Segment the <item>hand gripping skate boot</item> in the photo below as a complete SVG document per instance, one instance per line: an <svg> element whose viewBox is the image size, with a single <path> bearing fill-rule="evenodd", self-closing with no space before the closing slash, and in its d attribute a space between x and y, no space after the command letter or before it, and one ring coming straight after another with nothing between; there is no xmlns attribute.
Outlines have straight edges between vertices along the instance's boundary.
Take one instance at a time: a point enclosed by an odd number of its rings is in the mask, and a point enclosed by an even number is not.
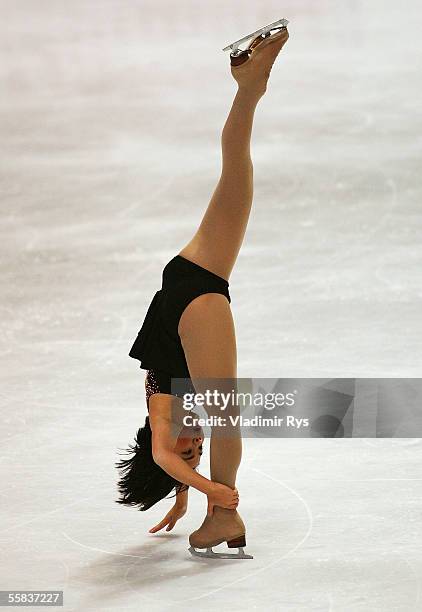
<svg viewBox="0 0 422 612"><path fill-rule="evenodd" d="M215 505L213 515L207 515L200 528L190 534L189 539L190 546L189 551L195 556L211 558L234 559L253 559L252 555L245 554L243 549L246 545L245 526L237 510L232 510L224 508ZM238 548L238 553L221 553L212 551L212 547L223 542L227 542L228 548ZM207 550L204 552L198 552L196 548Z"/></svg>
<svg viewBox="0 0 422 612"><path fill-rule="evenodd" d="M232 67L233 66L238 66L246 62L257 47L266 39L277 33L283 29L285 29L289 22L287 19L281 19L277 21L267 25L250 34L249 34L225 47L223 51L231 50L230 57ZM247 49L243 50L239 49L239 45L253 37L254 37L253 41L250 44Z"/></svg>

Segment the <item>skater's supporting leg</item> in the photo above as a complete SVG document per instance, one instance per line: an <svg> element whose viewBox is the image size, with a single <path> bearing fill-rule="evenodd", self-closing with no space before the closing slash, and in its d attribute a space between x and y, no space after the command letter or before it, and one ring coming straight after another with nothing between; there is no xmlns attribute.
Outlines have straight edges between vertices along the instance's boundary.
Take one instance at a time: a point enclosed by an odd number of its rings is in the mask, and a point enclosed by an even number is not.
<svg viewBox="0 0 422 612"><path fill-rule="evenodd" d="M210 293L195 298L184 311L179 323L179 333L192 380L198 393L206 390L206 380L202 380L199 384L195 379L209 379L213 387L224 393L230 392L233 380L236 383L237 371L237 364L235 330L230 306L225 295ZM242 451L242 445L239 427L232 427L229 422L226 428L212 428L210 447L211 479L234 488ZM225 417L236 412L236 406L231 406L222 413L219 407L209 409L207 413ZM225 379L220 382L211 379Z"/></svg>

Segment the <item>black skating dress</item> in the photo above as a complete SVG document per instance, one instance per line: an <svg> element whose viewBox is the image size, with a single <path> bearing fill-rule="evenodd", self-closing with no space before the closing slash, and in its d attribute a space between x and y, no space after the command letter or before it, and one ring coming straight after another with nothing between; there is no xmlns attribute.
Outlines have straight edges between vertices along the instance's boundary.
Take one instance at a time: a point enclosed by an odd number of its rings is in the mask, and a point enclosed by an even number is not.
<svg viewBox="0 0 422 612"><path fill-rule="evenodd" d="M195 393L178 331L179 320L184 310L193 299L205 293L221 293L231 302L229 291L229 283L225 279L180 255L176 255L163 268L161 289L156 292L149 306L141 328L129 352L129 356L140 361L140 368L147 370L145 380L146 402L149 411L149 398L154 393L166 393L181 396L186 392ZM174 381L172 386L172 378L186 379L183 381Z"/></svg>

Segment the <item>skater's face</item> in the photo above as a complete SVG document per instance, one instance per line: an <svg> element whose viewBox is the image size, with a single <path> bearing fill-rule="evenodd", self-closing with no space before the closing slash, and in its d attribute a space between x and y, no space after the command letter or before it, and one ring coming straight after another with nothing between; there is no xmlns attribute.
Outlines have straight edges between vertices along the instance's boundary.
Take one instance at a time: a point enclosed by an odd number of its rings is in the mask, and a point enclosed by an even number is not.
<svg viewBox="0 0 422 612"><path fill-rule="evenodd" d="M191 426L189 427L185 426L179 436L175 447L175 451L181 458L185 460L188 465L194 469L199 465L203 449L204 432L200 426Z"/></svg>

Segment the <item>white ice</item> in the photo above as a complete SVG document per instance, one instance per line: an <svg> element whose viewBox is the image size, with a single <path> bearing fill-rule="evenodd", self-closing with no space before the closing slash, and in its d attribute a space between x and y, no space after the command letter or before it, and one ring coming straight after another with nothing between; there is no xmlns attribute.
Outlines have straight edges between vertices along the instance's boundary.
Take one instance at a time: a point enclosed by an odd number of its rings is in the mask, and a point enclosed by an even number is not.
<svg viewBox="0 0 422 612"><path fill-rule="evenodd" d="M189 511L171 533L147 534L173 502L166 499L145 514L115 504L117 449L125 448L145 418L144 371L127 355L153 294L160 287L162 266L184 246L196 229L221 171L220 133L236 90L223 46L276 19L288 18L290 37L272 72L267 94L258 105L253 135L255 198L247 233L230 285L238 346L238 375L258 377L419 377L421 369L421 64L420 31L422 8L419 2L370 1L200 2L195 0L124 2L105 0L61 2L3 0L0 30L1 220L0 230L1 448L0 589L64 589L65 611L267 610L301 612L406 612L421 610L421 545L422 444L420 439L246 439L238 483L251 561L195 560L188 552L188 534L201 524L206 508L202 494L191 491ZM208 476L208 447L200 471Z"/></svg>

